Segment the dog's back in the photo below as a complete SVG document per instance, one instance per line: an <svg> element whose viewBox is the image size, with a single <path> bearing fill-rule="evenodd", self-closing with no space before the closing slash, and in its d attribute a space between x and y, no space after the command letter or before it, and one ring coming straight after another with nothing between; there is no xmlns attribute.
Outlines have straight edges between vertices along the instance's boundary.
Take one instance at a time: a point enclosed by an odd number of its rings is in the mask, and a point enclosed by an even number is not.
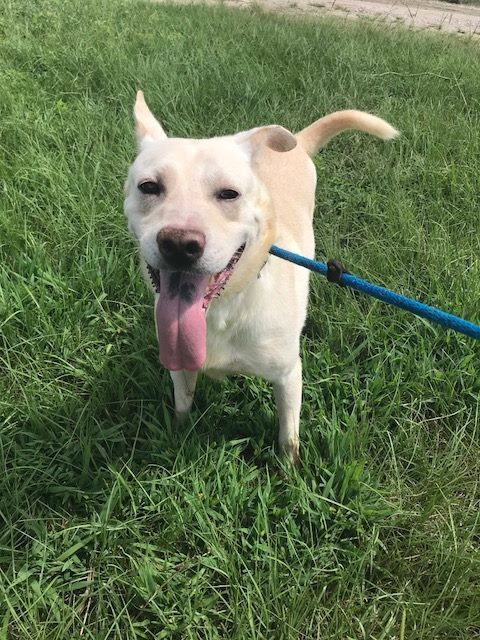
<svg viewBox="0 0 480 640"><path fill-rule="evenodd" d="M278 233L277 242L286 248L296 249L308 257L313 257L314 250L313 235L311 224L313 216L316 179L316 171L311 158L336 135L348 129L358 130L368 133L385 140L398 136L398 131L382 119L364 112L353 110L345 110L332 113L316 121L295 135L298 145L286 154L273 151L265 147L258 170L261 180L266 185L273 203L277 222Z"/></svg>

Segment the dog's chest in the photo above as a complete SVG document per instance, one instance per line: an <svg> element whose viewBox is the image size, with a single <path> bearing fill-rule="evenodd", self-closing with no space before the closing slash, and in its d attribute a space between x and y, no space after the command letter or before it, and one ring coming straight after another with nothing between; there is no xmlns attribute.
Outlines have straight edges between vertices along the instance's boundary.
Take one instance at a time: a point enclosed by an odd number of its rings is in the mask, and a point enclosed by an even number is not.
<svg viewBox="0 0 480 640"><path fill-rule="evenodd" d="M231 298L219 298L210 308L207 317L207 355L204 371L214 377L237 373L262 376L271 380L285 361L290 359L290 342L286 336L294 324L291 317L291 310L285 310L281 297L275 287L273 274L266 268L259 278L243 291Z"/></svg>
<svg viewBox="0 0 480 640"><path fill-rule="evenodd" d="M204 368L207 373L211 370L218 374L239 373L247 373L250 368L249 364L252 358L252 351L257 351L259 336L255 329L255 320L243 293L231 300L225 301L220 301L209 310L207 318L207 358Z"/></svg>

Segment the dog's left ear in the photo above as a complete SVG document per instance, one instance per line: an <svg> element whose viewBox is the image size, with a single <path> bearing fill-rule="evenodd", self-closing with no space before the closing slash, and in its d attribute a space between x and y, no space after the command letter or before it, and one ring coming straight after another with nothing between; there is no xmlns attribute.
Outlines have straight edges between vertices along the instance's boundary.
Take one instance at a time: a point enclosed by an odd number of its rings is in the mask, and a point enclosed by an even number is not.
<svg viewBox="0 0 480 640"><path fill-rule="evenodd" d="M162 127L151 112L145 101L143 92L138 90L134 110L134 115L136 126L137 147L140 149L143 143L155 139L166 139L167 137Z"/></svg>
<svg viewBox="0 0 480 640"><path fill-rule="evenodd" d="M238 134L238 141L242 144L246 144L250 148L253 158L262 148L267 147L278 152L286 152L291 150L297 146L297 141L294 135L286 129L278 125L272 125L256 128L250 131Z"/></svg>

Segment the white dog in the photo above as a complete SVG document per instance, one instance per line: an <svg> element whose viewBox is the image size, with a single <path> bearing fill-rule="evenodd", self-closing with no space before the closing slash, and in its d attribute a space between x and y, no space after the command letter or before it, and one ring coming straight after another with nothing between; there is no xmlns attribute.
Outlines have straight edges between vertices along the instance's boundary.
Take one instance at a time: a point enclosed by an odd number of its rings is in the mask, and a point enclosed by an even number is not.
<svg viewBox="0 0 480 640"><path fill-rule="evenodd" d="M138 241L146 277L151 276L155 291L155 317L161 364L170 370L173 379L176 415L181 420L191 409L198 370L217 377L235 373L259 375L272 382L279 415L279 444L293 462L298 459L302 378L298 340L306 317L309 271L268 254L271 244L311 257L314 253L313 217L316 174L311 158L330 138L347 129L358 129L385 139L396 137L397 131L380 118L358 111L340 111L322 118L295 135L277 125L261 127L233 135L206 139L168 138L146 104L142 92L138 92L134 112L139 153L130 168L126 184L125 210L131 231Z"/></svg>

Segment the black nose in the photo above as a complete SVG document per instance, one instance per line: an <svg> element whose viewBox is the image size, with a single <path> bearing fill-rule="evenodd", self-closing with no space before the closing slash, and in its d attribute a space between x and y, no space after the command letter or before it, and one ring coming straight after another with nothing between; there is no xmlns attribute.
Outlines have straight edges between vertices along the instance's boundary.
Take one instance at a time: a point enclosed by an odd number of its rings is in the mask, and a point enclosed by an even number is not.
<svg viewBox="0 0 480 640"><path fill-rule="evenodd" d="M190 267L203 255L206 241L203 233L197 230L191 229L183 229L172 227L164 227L157 235L157 242L161 255L170 267L178 269L182 269Z"/></svg>

